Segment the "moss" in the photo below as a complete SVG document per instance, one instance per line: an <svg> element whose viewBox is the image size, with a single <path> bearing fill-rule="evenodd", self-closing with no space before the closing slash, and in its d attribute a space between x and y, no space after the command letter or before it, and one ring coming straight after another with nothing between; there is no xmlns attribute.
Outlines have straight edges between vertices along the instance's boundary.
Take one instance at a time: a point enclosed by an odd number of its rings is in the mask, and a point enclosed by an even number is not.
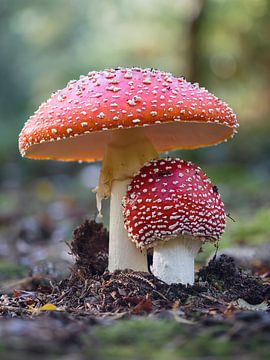
<svg viewBox="0 0 270 360"><path fill-rule="evenodd" d="M219 335L219 330L222 334L226 326L218 326L215 330L216 334L211 330L197 336L193 337L187 341L187 343L179 350L181 355L188 357L198 356L203 357L213 356L217 357L226 356L237 353L233 343L230 341L226 335Z"/></svg>
<svg viewBox="0 0 270 360"><path fill-rule="evenodd" d="M251 359L260 354L263 360L269 352L269 343L263 333L255 335L252 339L233 339L230 333L231 325L223 323L204 327L193 325L182 324L167 320L153 320L145 319L143 320L123 320L108 326L97 327L91 333L89 346L89 337L86 337L86 344L85 352L88 356L96 359L113 360L129 359L144 360L177 360L181 358L204 359L211 357L216 358L227 358L231 356L243 356L247 359Z"/></svg>
<svg viewBox="0 0 270 360"><path fill-rule="evenodd" d="M17 264L13 262L6 260L1 260L0 263L0 281L16 278L23 277L27 275L29 271L29 270L26 266Z"/></svg>
<svg viewBox="0 0 270 360"><path fill-rule="evenodd" d="M192 331L193 325L185 325L166 320L155 321L149 320L141 320L137 321L121 321L114 325L95 329L92 333L97 347L94 352L98 359L137 359L142 360L151 359L156 360L179 359L179 356L223 356L232 353L233 349L232 343L225 337L219 337L226 329L225 325L215 328L215 331L207 331L197 336Z"/></svg>
<svg viewBox="0 0 270 360"><path fill-rule="evenodd" d="M111 326L96 328L91 334L94 338L94 342L97 346L95 350L95 354L98 358L111 359L138 359L145 360L150 359L162 360L167 358L169 352L171 360L177 359L176 345L173 343L177 335L182 333L183 329L182 325L174 322L166 321L140 320L136 320L134 321L120 321Z"/></svg>

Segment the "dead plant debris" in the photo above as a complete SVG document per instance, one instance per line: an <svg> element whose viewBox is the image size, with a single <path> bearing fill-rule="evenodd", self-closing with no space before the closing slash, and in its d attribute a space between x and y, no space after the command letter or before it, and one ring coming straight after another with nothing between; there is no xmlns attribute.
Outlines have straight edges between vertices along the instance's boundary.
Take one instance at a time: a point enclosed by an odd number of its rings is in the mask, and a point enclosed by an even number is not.
<svg viewBox="0 0 270 360"><path fill-rule="evenodd" d="M86 279L93 275L102 275L108 266L108 257L109 235L108 231L103 226L101 223L97 223L93 220L84 220L86 221L76 228L73 233L73 239L70 246L71 252L75 259L75 264L72 270L75 278Z"/></svg>
<svg viewBox="0 0 270 360"><path fill-rule="evenodd" d="M196 281L194 286L186 286L179 284L168 285L156 278L151 273L135 272L131 270L117 271L111 274L106 270L108 262L108 233L102 225L92 221L87 220L74 231L70 249L75 258L75 263L68 278L59 282L45 279L31 289L28 284L27 291L19 289L14 290L13 296L2 295L0 306L0 313L4 316L27 316L32 317L39 314L42 307L47 304L53 304L55 308L79 316L87 314L98 317L115 316L116 314L139 315L161 312L165 310L181 311L186 319L196 319L208 316L220 315L225 316L239 310L237 300L241 299L252 305L263 303L268 305L270 294L270 285L259 277L237 267L232 258L224 255L212 260L196 274Z"/></svg>
<svg viewBox="0 0 270 360"><path fill-rule="evenodd" d="M259 341L263 341L268 352L270 325L269 303L270 295L270 269L266 268L247 271L240 269L230 257L224 255L212 260L196 274L195 286L186 286L179 284L168 285L146 272L135 272L129 269L109 273L107 269L108 259L108 233L101 224L87 220L74 231L70 250L74 256L75 262L68 277L62 281L46 271L12 283L16 286L6 294L2 292L0 299L0 341L5 352L5 358L16 359L21 356L22 352L27 354L27 359L35 359L37 353L45 353L50 359L52 354L71 354L80 360L85 358L85 354L91 352L91 358L104 358L99 353L108 345L101 343L102 339L98 329L108 329L108 335L119 323L118 333L123 328L123 332L130 331L138 332L137 327L147 332L148 322L156 322L154 329L160 324L162 329L178 323L180 327L171 335L176 337L176 344L186 344L187 348L189 339L194 339L195 347L201 336L218 343L226 338L230 349L233 341L237 342L237 354L239 343L243 342L241 353L245 354L250 339L259 336ZM138 324L138 317L145 319L143 325ZM96 336L101 337L97 343ZM158 328L155 336L159 336ZM123 323L127 319L131 320Z"/></svg>

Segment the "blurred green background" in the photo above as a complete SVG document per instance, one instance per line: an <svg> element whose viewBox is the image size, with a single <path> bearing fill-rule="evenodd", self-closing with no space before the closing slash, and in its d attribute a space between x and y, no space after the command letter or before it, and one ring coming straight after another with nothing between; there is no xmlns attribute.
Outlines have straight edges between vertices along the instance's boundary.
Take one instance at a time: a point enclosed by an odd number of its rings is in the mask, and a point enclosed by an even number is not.
<svg viewBox="0 0 270 360"><path fill-rule="evenodd" d="M27 119L52 92L65 86L68 81L92 70L99 70L107 67L126 66L155 67L199 83L230 104L237 114L241 127L234 139L215 147L189 151L180 151L173 154L196 162L210 176L221 192L227 210L236 221L228 220L227 231L220 244L225 247L237 243L257 243L270 240L270 144L269 140L270 88L270 0L126 0L0 0L0 135L0 170L0 258L30 266L36 261L55 256L66 258L67 249L64 242L71 238L72 229L84 219L96 215L94 196L89 189L96 185L100 164L82 164L27 160L20 157L17 147L18 134ZM108 204L105 204L104 221L108 225Z"/></svg>

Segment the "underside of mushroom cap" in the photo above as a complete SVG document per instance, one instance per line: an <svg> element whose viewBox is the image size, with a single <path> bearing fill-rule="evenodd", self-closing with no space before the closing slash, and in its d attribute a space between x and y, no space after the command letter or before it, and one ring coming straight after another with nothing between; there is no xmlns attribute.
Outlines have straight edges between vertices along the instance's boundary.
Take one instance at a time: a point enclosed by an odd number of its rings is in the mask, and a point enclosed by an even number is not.
<svg viewBox="0 0 270 360"><path fill-rule="evenodd" d="M192 239L199 238L202 243L208 241L217 241L224 231L225 227L225 214L224 207L217 189L200 169L192 163L177 159L166 158L168 159L154 160L146 164L134 177L123 200L123 211L125 222L125 226L128 232L130 239L135 242L137 247L143 248L154 247L160 242L169 241L177 237Z"/></svg>
<svg viewBox="0 0 270 360"><path fill-rule="evenodd" d="M93 161L102 159L107 145L110 141L112 132L127 129L131 130L136 127L143 127L145 134L159 152L181 148L188 149L217 144L233 136L238 126L235 115L229 106L197 84L191 84L183 78L177 78L168 73L156 70L135 68L116 68L98 72L94 71L76 81L70 81L65 88L54 93L27 121L19 137L19 148L22 155L33 159L50 159L68 161Z"/></svg>

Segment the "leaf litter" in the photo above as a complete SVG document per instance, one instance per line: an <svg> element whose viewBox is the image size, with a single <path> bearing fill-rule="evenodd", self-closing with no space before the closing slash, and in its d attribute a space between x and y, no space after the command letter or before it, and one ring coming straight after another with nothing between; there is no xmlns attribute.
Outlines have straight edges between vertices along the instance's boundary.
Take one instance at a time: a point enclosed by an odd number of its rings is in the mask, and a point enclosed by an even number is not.
<svg viewBox="0 0 270 360"><path fill-rule="evenodd" d="M14 289L12 294L2 294L0 301L0 339L11 331L8 326L15 330L13 336L18 337L17 333L21 321L29 339L33 337L31 331L40 323L41 329L35 331L46 332L52 326L56 331L59 326L63 332L62 337L58 334L53 339L59 342L66 341L73 336L71 344L81 341L80 336L95 325L105 325L120 319L135 319L141 317L162 320L172 320L184 325L200 327L204 324L220 322L227 324L246 321L257 324L262 322L269 324L267 328L270 335L270 316L269 312L270 286L266 279L259 276L254 276L252 272L240 269L230 257L224 255L212 260L198 271L194 286L186 286L179 284L168 285L159 280L149 273L133 271L129 269L112 273L107 271L108 259L108 248L109 234L103 226L92 220L87 220L74 231L72 241L69 248L75 260L75 264L71 267L69 277L60 281L44 278L33 281L31 289L31 280L27 281L27 289L21 288ZM41 335L51 339L51 334Z"/></svg>

